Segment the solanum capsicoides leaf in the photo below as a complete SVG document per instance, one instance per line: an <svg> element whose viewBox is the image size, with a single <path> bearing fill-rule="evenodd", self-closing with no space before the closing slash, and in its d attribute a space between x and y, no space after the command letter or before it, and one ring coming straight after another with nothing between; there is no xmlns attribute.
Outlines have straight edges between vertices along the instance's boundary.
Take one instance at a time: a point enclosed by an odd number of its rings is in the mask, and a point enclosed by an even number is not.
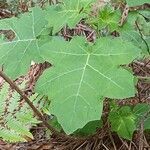
<svg viewBox="0 0 150 150"><path fill-rule="evenodd" d="M47 14L46 19L48 20L50 28L51 27L53 27L53 34L57 33L59 31L65 26L67 25L68 26L71 28L74 28L76 25L81 19L86 17L87 15L84 10L86 9L88 5L95 1L96 0L86 0L88 1L82 0L63 0L63 2L56 5L53 5L49 6L47 10Z"/></svg>
<svg viewBox="0 0 150 150"><path fill-rule="evenodd" d="M65 41L61 39L56 38L41 47L43 56L45 59L53 64L53 67L45 72L40 79L36 87L37 92L48 95L51 100L50 110L52 114L56 115L65 132L69 134L82 127L87 123L94 120L99 120L102 113L103 103L103 98L105 97L114 98L118 98L116 99L131 97L135 95L134 78L132 74L126 70L119 65L127 64L131 62L139 55L140 51L137 47L133 45L129 42L124 41L119 38L112 39L110 38L103 38L99 39L93 44L86 42L85 38L81 37L75 37L69 42Z"/></svg>
<svg viewBox="0 0 150 150"><path fill-rule="evenodd" d="M11 18L0 20L0 30L11 30L15 33L15 38L11 41L10 41L6 39L0 40L0 62L1 66L3 63L4 67L4 71L10 76L14 78L15 77L24 74L27 70L32 60L36 62L36 61L40 61L42 60L40 56L39 45L37 37L40 35L45 28L44 28L47 22L44 18L44 11L39 8L34 8L28 13L26 13L22 15L17 18Z"/></svg>

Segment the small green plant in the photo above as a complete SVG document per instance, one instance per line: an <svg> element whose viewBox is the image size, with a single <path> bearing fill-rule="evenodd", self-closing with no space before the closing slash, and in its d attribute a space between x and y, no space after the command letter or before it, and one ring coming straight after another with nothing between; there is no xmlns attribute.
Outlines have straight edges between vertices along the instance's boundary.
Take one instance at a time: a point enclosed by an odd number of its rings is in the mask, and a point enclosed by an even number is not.
<svg viewBox="0 0 150 150"><path fill-rule="evenodd" d="M26 141L30 138L31 139L33 139L33 137L31 133L30 132L30 128L35 125L41 122L36 118L33 112L26 103L24 103L20 96L17 92L11 90L9 85L6 83L4 83L0 91L0 117L1 115L0 122L0 137L4 140L11 142ZM39 95L35 94L30 97L30 98L34 105L40 110L42 110L43 107L41 99L42 99L42 96L37 96ZM24 89L25 86L23 82L20 86L21 89Z"/></svg>
<svg viewBox="0 0 150 150"><path fill-rule="evenodd" d="M128 68L127 65L136 59L149 56L149 22L147 22L147 16L141 10L129 13L127 20L122 26L119 26L119 22L121 17L121 11L112 5L106 6L99 11L97 15L92 14L92 4L96 2L93 0L69 0L71 1L65 0L54 5L51 5L43 9L36 7L29 10L30 11L12 18L0 20L0 30L12 30L15 35L15 39L9 40L3 36L1 36L0 43L0 64L4 66L4 72L14 79L26 73L32 61L39 63L47 61L52 64L51 68L47 69L41 77L36 85L36 93L47 96L51 99L51 103L47 110L49 114L53 114L62 128L67 134L71 134L82 128L92 121L100 120L102 115L103 105L105 98L114 99L122 99L132 97L136 94L135 83L135 77ZM8 122L2 117L1 121L2 121L5 127L0 127L0 137L11 142L20 141L25 141L24 135L32 138L28 124L37 123L33 115L29 109L25 109L28 117L22 118L26 112L20 110L14 114L19 114L20 119L16 118L18 126L15 127L16 121L10 114L6 116L13 119ZM109 119L113 131L117 132L119 136L131 140L133 132L137 129L137 121L138 115L129 107L123 107L112 109L109 115ZM60 36L59 31L65 27L68 29L74 29L81 20L90 26L95 33L96 31L96 40L89 42L84 35L74 36L67 40ZM5 93L7 93L8 88L5 84L1 91L0 104L0 113L3 114L4 110L2 106L4 106L6 101ZM15 95L9 103L11 110L14 110L19 101L19 96L16 92ZM134 4L127 1L129 6L139 5L139 0ZM27 119L27 125L21 128L22 124ZM118 37L112 36L114 32L118 33ZM107 34L99 34L106 30L107 30ZM142 4L147 2L142 0Z"/></svg>

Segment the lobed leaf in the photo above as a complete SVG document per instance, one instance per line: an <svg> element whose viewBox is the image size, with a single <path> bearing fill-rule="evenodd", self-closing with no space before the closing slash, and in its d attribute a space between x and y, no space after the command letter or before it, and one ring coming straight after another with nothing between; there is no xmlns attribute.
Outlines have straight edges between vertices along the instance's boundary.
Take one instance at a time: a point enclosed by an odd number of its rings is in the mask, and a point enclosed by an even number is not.
<svg viewBox="0 0 150 150"><path fill-rule="evenodd" d="M43 74L38 83L36 88L37 92L42 94L47 95L52 99L51 101L50 112L58 117L58 121L62 126L66 133L70 134L79 128L81 128L90 121L99 120L102 113L103 105L103 97L116 98L118 99L123 98L131 97L135 95L134 78L132 74L120 66L131 62L139 55L140 51L137 47L133 45L129 42L124 41L119 38L111 39L113 38L103 38L99 39L93 44L86 42L85 38L81 37L74 37L69 43L59 38L55 38L50 42L46 44L41 47L43 56L45 59L53 64L53 68L48 70Z"/></svg>
<svg viewBox="0 0 150 150"><path fill-rule="evenodd" d="M39 42L37 38L45 29L46 21L44 18L45 14L44 11L39 8L33 8L30 13L26 13L22 15L18 18L12 18L0 20L0 30L12 30L15 34L15 38L11 41L5 39L1 40L0 41L0 64L4 64L5 73L14 78L25 73L30 65L32 60L36 62L42 60L41 56L40 58Z"/></svg>
<svg viewBox="0 0 150 150"><path fill-rule="evenodd" d="M84 11L87 7L90 4L96 0L68 0L64 0L63 3L58 4L56 5L50 6L47 10L47 14L46 19L48 20L49 24L48 26L53 27L53 34L57 33L59 31L65 26L67 25L68 26L71 28L74 28L79 21L87 16L87 15Z"/></svg>

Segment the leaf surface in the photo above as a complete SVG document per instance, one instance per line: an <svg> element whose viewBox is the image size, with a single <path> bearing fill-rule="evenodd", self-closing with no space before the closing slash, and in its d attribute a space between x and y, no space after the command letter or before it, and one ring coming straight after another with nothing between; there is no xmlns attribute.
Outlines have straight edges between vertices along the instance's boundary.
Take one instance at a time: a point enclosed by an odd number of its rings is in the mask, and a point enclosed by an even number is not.
<svg viewBox="0 0 150 150"><path fill-rule="evenodd" d="M82 37L75 37L69 42L67 42L62 39L55 38L50 42L41 47L43 56L45 59L53 64L53 68L48 70L43 74L38 83L36 88L37 92L48 95L51 100L51 105L50 110L52 114L56 115L58 121L62 126L66 133L70 134L79 128L82 128L87 122L95 120L99 120L102 112L103 104L103 97L116 98L124 98L134 96L135 92L134 85L134 79L133 75L126 70L119 66L122 64L128 64L138 56L140 52L140 50L129 42L124 41L119 38L112 39L110 38L103 38L99 39L93 44L89 43Z"/></svg>
<svg viewBox="0 0 150 150"><path fill-rule="evenodd" d="M109 117L110 123L111 121L111 126L112 130L118 133L118 135L119 135L124 138L127 139L131 140L132 138L133 133L136 129L135 116L132 112L130 108L131 107L126 106L121 108L117 111L114 111L110 112Z"/></svg>
<svg viewBox="0 0 150 150"><path fill-rule="evenodd" d="M90 3L94 1L95 0L86 0L88 1L82 0L64 0L63 3L61 3L57 5L50 6L47 10L48 14L46 17L47 21L48 20L50 28L51 27L53 27L53 34L57 33L59 31L66 25L70 27L70 28L74 28L76 25L81 19L86 17L87 15L84 11Z"/></svg>
<svg viewBox="0 0 150 150"><path fill-rule="evenodd" d="M136 122L138 127L141 122L141 120L143 120L144 130L149 129L150 129L150 114L148 113L150 109L150 105L148 104L138 104L134 107L133 112L136 116L137 120L136 118Z"/></svg>
<svg viewBox="0 0 150 150"><path fill-rule="evenodd" d="M130 7L142 5L145 3L150 3L150 1L148 0L126 0L127 3Z"/></svg>
<svg viewBox="0 0 150 150"><path fill-rule="evenodd" d="M5 40L7 39L1 40L0 41L0 64L4 64L4 68L6 73L12 77L14 78L15 77L24 74L27 70L32 60L36 62L36 61L40 61L42 60L40 56L39 45L37 37L40 35L45 28L44 28L46 24L46 20L42 18L44 18L44 11L43 11L39 8L33 8L33 9L30 13L26 13L22 15L18 18L13 18L5 19L0 21L0 30L12 30L15 34L15 38L11 41Z"/></svg>
<svg viewBox="0 0 150 150"><path fill-rule="evenodd" d="M102 8L99 12L98 15L97 15L93 17L89 17L88 21L87 21L90 25L99 30L105 30L103 29L107 30L106 29L110 31L108 32L112 31L111 32L118 29L119 28L118 23L120 19L120 12L119 10L115 10L111 7L105 6L107 7Z"/></svg>

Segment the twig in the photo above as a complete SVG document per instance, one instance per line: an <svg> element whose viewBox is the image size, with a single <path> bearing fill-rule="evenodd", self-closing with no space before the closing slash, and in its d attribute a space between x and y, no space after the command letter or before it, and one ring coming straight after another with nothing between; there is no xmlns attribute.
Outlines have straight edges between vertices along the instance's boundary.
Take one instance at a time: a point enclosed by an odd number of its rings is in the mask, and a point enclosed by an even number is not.
<svg viewBox="0 0 150 150"><path fill-rule="evenodd" d="M107 150L111 150L105 146L107 145L102 144L102 146Z"/></svg>
<svg viewBox="0 0 150 150"><path fill-rule="evenodd" d="M126 4L122 14L121 18L119 22L119 25L120 27L124 25L124 24L127 19L129 11L129 6L127 5Z"/></svg>
<svg viewBox="0 0 150 150"><path fill-rule="evenodd" d="M114 150L117 150L114 140L110 131L109 129L109 133L110 139L114 148Z"/></svg>
<svg viewBox="0 0 150 150"><path fill-rule="evenodd" d="M31 108L34 112L37 117L39 117L39 118L43 123L51 132L51 133L55 135L57 134L61 134L50 125L48 123L45 119L44 117L40 112L33 104L23 91L12 81L9 77L0 70L0 75L11 87L12 88L16 90L26 102Z"/></svg>
<svg viewBox="0 0 150 150"><path fill-rule="evenodd" d="M122 138L119 137L119 138L121 141L123 145L121 146L125 146L128 150L129 148L129 147L126 141L123 141Z"/></svg>
<svg viewBox="0 0 150 150"><path fill-rule="evenodd" d="M146 137L145 136L145 134L143 140L144 140L144 144L146 145L146 147L150 148L149 142L148 144ZM144 147L145 147L145 146L144 146Z"/></svg>
<svg viewBox="0 0 150 150"><path fill-rule="evenodd" d="M143 139L144 135L143 131L144 133L144 120L142 119L140 123L139 137L139 150L143 150L144 144Z"/></svg>
<svg viewBox="0 0 150 150"><path fill-rule="evenodd" d="M145 4L133 7L129 7L129 11L133 11L142 10L149 10L150 8L150 4L148 3L143 3Z"/></svg>

